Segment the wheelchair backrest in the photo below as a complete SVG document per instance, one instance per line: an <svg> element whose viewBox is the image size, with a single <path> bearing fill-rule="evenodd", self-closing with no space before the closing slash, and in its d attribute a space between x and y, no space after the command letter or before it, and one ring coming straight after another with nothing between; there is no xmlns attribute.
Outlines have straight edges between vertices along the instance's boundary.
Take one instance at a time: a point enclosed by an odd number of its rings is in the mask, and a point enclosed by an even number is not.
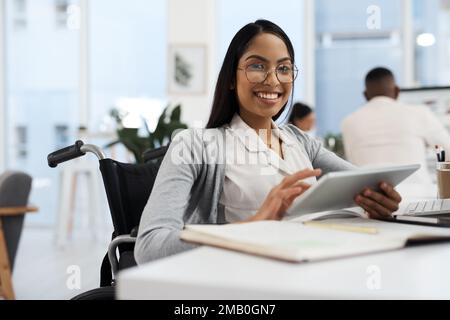
<svg viewBox="0 0 450 320"><path fill-rule="evenodd" d="M130 234L133 229L139 225L140 219L153 187L161 161L154 161L157 160L154 156L151 160L143 164L131 164L123 163L110 159L106 159L100 160L100 168L102 175L111 215L116 236L126 234ZM158 154L158 158L165 156L164 153Z"/></svg>

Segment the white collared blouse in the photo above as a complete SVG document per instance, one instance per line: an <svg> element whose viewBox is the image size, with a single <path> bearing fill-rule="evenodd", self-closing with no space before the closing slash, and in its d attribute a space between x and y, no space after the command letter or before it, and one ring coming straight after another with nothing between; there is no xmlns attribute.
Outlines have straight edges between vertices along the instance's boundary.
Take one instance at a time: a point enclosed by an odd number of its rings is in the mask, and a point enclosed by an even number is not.
<svg viewBox="0 0 450 320"><path fill-rule="evenodd" d="M280 128L272 121L272 131L275 137L280 138L283 159L274 151L266 146L262 138L263 132L258 133L250 127L236 114L226 128L226 157L225 178L222 193L218 202L225 207L225 220L230 223L243 220L250 217L256 213L273 187L279 184L284 177L304 169L312 169L313 167L300 142L287 131ZM314 177L303 180L307 183L313 184L318 180Z"/></svg>

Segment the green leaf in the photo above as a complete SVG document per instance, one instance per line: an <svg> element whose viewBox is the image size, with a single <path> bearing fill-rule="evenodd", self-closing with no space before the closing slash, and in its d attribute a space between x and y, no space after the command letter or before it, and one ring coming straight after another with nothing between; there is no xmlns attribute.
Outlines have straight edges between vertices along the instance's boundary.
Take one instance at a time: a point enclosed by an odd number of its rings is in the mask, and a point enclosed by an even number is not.
<svg viewBox="0 0 450 320"><path fill-rule="evenodd" d="M121 142L120 140L116 140L116 141L111 142L105 145L104 148L105 149L111 148L112 147L117 144L121 143Z"/></svg>
<svg viewBox="0 0 450 320"><path fill-rule="evenodd" d="M177 105L172 111L170 119L171 122L179 122L181 117L181 106L179 105Z"/></svg>

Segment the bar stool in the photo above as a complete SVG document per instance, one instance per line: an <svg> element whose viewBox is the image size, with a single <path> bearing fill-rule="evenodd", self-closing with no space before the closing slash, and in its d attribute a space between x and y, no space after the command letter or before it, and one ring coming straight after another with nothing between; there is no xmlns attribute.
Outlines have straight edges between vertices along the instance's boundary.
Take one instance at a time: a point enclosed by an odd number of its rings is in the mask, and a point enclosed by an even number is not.
<svg viewBox="0 0 450 320"><path fill-rule="evenodd" d="M98 219L101 213L102 206L100 204L102 200L99 189L101 188L100 172L97 163L83 157L73 161L70 165L62 167L60 174L60 192L57 217L56 231L55 238L57 246L61 248L65 246L69 237L73 234L75 204L77 199L77 194L84 185L80 183L82 175L86 177L88 198L87 201L87 210L89 227L92 238L96 238L98 227Z"/></svg>

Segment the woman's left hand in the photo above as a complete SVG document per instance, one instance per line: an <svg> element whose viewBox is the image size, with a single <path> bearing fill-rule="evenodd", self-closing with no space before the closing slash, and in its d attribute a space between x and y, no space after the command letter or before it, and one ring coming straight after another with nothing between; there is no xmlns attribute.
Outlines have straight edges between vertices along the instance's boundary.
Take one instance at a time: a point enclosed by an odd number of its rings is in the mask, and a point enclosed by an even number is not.
<svg viewBox="0 0 450 320"><path fill-rule="evenodd" d="M400 195L393 187L393 186L385 182L381 182L380 185L381 192L377 192L369 188L364 189L362 192L355 197L355 202L366 211L369 215L369 217L374 219L381 218L390 217L392 213L399 209L399 205L402 199Z"/></svg>

